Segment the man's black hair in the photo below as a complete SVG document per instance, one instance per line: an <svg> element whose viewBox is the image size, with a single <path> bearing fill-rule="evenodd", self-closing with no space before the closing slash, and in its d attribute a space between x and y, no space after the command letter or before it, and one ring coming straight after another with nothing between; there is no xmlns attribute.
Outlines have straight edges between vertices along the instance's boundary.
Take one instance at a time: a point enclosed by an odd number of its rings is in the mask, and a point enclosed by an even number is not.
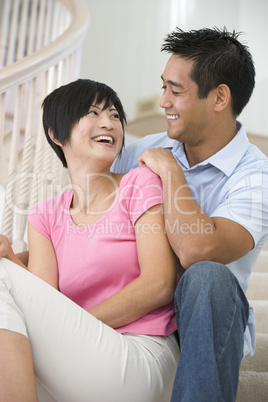
<svg viewBox="0 0 268 402"><path fill-rule="evenodd" d="M232 110L235 116L239 115L248 102L252 94L255 84L255 70L253 60L247 46L237 40L241 33L228 32L224 26L223 30L216 28L211 29L207 28L185 32L178 28L167 36L161 49L163 51L175 54L185 59L193 61L193 67L191 73L191 78L198 86L198 92L199 98L206 98L211 90L221 84L225 84L229 87L232 97Z"/></svg>

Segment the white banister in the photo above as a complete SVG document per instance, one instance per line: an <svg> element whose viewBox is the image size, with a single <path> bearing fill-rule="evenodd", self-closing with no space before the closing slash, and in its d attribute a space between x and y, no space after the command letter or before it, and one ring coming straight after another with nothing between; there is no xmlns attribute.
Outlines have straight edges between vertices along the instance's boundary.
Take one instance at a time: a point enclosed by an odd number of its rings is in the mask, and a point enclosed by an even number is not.
<svg viewBox="0 0 268 402"><path fill-rule="evenodd" d="M66 173L61 166L59 161L46 141L41 122L41 105L45 96L54 89L63 84L77 79L79 75L81 50L83 40L88 24L88 14L86 8L80 0L3 0L0 4L0 128L0 184L5 187L5 203L2 207L2 233L8 236L16 252L21 251L26 248L25 233L29 208L35 203L48 196L53 196L55 192L59 190L60 185L66 185Z"/></svg>

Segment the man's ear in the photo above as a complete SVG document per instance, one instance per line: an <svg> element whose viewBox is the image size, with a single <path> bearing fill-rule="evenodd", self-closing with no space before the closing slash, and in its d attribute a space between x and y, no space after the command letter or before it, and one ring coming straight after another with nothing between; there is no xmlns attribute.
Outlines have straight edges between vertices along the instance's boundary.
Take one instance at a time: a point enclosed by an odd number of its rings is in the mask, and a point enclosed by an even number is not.
<svg viewBox="0 0 268 402"><path fill-rule="evenodd" d="M231 92L229 88L226 84L221 84L216 88L215 89L215 95L214 110L217 111L221 111L225 109L231 102Z"/></svg>
<svg viewBox="0 0 268 402"><path fill-rule="evenodd" d="M49 135L51 140L56 144L61 147L62 147L62 144L56 139L55 138L53 133L51 129L49 129L48 132Z"/></svg>

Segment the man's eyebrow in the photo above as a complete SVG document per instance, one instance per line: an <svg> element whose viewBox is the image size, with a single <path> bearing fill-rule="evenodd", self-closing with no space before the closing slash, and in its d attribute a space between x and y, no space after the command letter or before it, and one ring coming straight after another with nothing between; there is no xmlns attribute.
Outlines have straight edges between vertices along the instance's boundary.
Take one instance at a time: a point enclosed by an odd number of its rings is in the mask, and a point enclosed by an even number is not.
<svg viewBox="0 0 268 402"><path fill-rule="evenodd" d="M184 88L183 85L171 80L168 80L167 83L172 85L173 86L181 88ZM163 81L165 81L163 77L163 75L161 75L162 82Z"/></svg>

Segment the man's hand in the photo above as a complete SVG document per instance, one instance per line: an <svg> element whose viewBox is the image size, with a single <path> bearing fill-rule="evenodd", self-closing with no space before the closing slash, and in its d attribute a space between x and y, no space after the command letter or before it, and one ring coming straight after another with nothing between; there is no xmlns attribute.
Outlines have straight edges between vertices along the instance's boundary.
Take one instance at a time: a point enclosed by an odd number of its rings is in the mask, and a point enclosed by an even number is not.
<svg viewBox="0 0 268 402"><path fill-rule="evenodd" d="M138 159L139 166L145 165L149 167L152 171L162 178L163 173L168 171L173 168L177 170L180 169L171 151L163 149L164 148L154 148L146 150L142 153Z"/></svg>

